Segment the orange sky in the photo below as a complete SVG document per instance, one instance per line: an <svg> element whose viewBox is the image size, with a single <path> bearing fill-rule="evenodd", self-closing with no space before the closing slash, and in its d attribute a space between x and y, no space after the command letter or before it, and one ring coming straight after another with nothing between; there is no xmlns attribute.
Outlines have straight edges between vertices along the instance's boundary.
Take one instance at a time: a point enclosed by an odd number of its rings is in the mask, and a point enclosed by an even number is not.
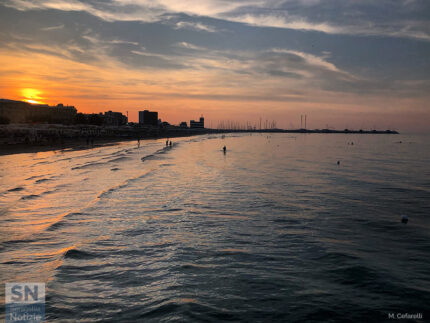
<svg viewBox="0 0 430 323"><path fill-rule="evenodd" d="M394 129L409 132L430 132L430 91L429 71L430 35L414 32L399 34L382 28L389 17L379 17L372 30L366 30L368 23L356 21L362 29L355 35L355 29L338 20L338 16L326 17L328 23L290 23L285 19L259 18L222 16L221 3L216 0L209 0L194 8L189 16L180 16L186 8L171 2L150 6L144 1L137 6L143 11L127 11L128 1L118 5L119 13L99 10L78 1L72 5L62 0L53 3L10 0L5 8L0 5L0 36L3 42L0 52L0 98L19 100L38 103L75 105L79 112L96 113L111 110L129 114L129 121L137 121L139 110L148 109L158 111L161 119L176 124L205 115L207 125L216 127L220 121L229 120L255 125L261 120L276 121L277 127L294 128L300 127L300 116L307 114L308 128ZM318 12L319 1L303 8L296 14L307 13L311 9ZM172 11L177 15L164 20L155 14ZM232 5L230 10L237 10L241 5ZM153 9L155 16L144 16ZM408 22L393 21L400 26Z"/></svg>
<svg viewBox="0 0 430 323"><path fill-rule="evenodd" d="M291 128L300 126L300 114L308 115L308 127L317 128L331 127L340 128L400 128L425 130L428 124L427 114L423 107L426 101L382 97L362 96L344 94L342 97L314 90L303 96L292 97L288 102L246 99L249 90L254 95L271 89L271 80L249 80L245 76L242 80L250 86L245 89L241 87L223 87L226 76L206 71L199 71L151 73L132 71L106 57L102 66L85 64L43 54L27 55L14 55L10 53L0 52L0 72L4 75L0 90L1 97L51 104L61 103L76 106L79 112L94 113L110 110L128 112L130 121L137 121L139 110L146 109L158 111L161 118L174 124L196 118L203 114L206 118L207 124L216 127L220 120L235 120L243 123L258 124L260 116L264 120L275 120L278 127ZM374 106L389 106L388 111L374 112ZM11 61L14 70L21 72L10 72ZM414 112L404 111L405 106ZM208 87L207 79L213 80ZM215 97L204 97L208 93ZM217 86L217 78L221 79Z"/></svg>

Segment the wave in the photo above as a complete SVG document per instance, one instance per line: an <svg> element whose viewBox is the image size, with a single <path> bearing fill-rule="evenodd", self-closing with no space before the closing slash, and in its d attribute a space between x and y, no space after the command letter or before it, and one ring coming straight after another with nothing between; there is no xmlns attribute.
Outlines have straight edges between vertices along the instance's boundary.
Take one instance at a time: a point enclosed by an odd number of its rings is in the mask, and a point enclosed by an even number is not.
<svg viewBox="0 0 430 323"><path fill-rule="evenodd" d="M138 148L136 147L131 148L121 149L112 153L100 156L99 160L89 162L79 165L73 167L70 169L75 170L89 168L96 166L106 165L106 164L119 162L129 160L131 157L127 156L136 152ZM156 151L156 152L150 154L146 156L142 157L142 161L153 158L157 155L164 153L176 146L177 146L177 143L173 143L172 147L165 147Z"/></svg>
<svg viewBox="0 0 430 323"><path fill-rule="evenodd" d="M43 162L38 162L33 164L33 166L37 165L41 165L50 164L56 161L41 161Z"/></svg>
<svg viewBox="0 0 430 323"><path fill-rule="evenodd" d="M210 305L198 298L192 297L181 297L178 295L177 297L160 299L154 302L149 303L144 308L140 305L131 307L128 311L121 312L116 318L120 321L134 321L137 317L141 320L146 321L199 321L205 322L220 321L240 321L240 317L234 311L230 311L225 308Z"/></svg>
<svg viewBox="0 0 430 323"><path fill-rule="evenodd" d="M116 158L109 161L110 162L116 162L120 161L129 160L130 158L131 157L122 156L117 158Z"/></svg>
<svg viewBox="0 0 430 323"><path fill-rule="evenodd" d="M52 180L56 178L56 176L53 176L49 178L44 178L36 180L35 183L35 184L39 184L44 182Z"/></svg>
<svg viewBox="0 0 430 323"><path fill-rule="evenodd" d="M191 263L185 263L180 267L183 269L190 270L194 270L209 269L218 267L221 265L214 263L205 264Z"/></svg>
<svg viewBox="0 0 430 323"><path fill-rule="evenodd" d="M315 258L315 260L322 261L327 261L332 262L338 264L341 262L350 261L355 261L360 259L358 257L351 254L342 253L338 252L329 252Z"/></svg>
<svg viewBox="0 0 430 323"><path fill-rule="evenodd" d="M32 194L26 195L21 197L20 200L26 200L38 198L48 194L54 193L58 190L49 190L42 192L38 194Z"/></svg>
<svg viewBox="0 0 430 323"><path fill-rule="evenodd" d="M149 175L155 169L151 169L151 170L137 176L130 178L119 184L111 187L103 191L97 195L96 199L101 199L118 190L127 186L134 181L141 179Z"/></svg>
<svg viewBox="0 0 430 323"><path fill-rule="evenodd" d="M16 187L12 189L9 189L8 192L15 192L24 190L24 188L20 186L18 187Z"/></svg>
<svg viewBox="0 0 430 323"><path fill-rule="evenodd" d="M99 165L103 165L106 163L104 162L91 162L93 163L88 163L83 165L72 167L71 170L83 169L96 166Z"/></svg>
<svg viewBox="0 0 430 323"><path fill-rule="evenodd" d="M84 213L80 212L81 210L73 210L75 211L66 212L60 215L55 222L51 223L46 229L46 231L54 231L60 228L66 224L65 220L69 217L77 215L79 216L83 214ZM89 206L87 205L85 208L86 208ZM84 208L81 209L83 210Z"/></svg>
<svg viewBox="0 0 430 323"><path fill-rule="evenodd" d="M26 195L21 197L20 200L25 200L34 199L40 197L40 195L36 194L29 194L31 195Z"/></svg>
<svg viewBox="0 0 430 323"><path fill-rule="evenodd" d="M143 162L147 160L154 159L156 158L152 158L156 156L154 154L150 154L150 155L145 156L141 158L142 163Z"/></svg>
<svg viewBox="0 0 430 323"><path fill-rule="evenodd" d="M90 259L98 257L95 254L81 250L75 249L69 249L69 250L65 252L63 257L67 259Z"/></svg>
<svg viewBox="0 0 430 323"><path fill-rule="evenodd" d="M90 200L87 204L80 208L75 209L61 214L55 218L53 222L47 226L46 231L54 231L61 227L65 224L64 222L67 217L75 215L82 215L83 210L88 209L100 200L108 196L115 191L124 187L128 185L134 181L141 179L152 173L153 169L137 176L130 178L123 182L107 189L98 194L94 199ZM43 194L47 194L55 191L47 191L39 195L35 194L31 196L27 196L27 198L36 198Z"/></svg>
<svg viewBox="0 0 430 323"><path fill-rule="evenodd" d="M92 167L96 166L105 165L110 163L114 163L123 161L128 160L131 158L122 153L121 154L115 153L107 156L103 157L97 161L89 162L85 164L76 166L71 168L72 170L83 169Z"/></svg>
<svg viewBox="0 0 430 323"><path fill-rule="evenodd" d="M31 180L42 177L43 176L45 175L35 175L33 176L32 176L28 178L24 179L27 180Z"/></svg>
<svg viewBox="0 0 430 323"><path fill-rule="evenodd" d="M97 199L99 199L103 198L107 196L111 193L128 185L128 181L126 181L122 183L112 187L108 189L103 191L97 195Z"/></svg>
<svg viewBox="0 0 430 323"><path fill-rule="evenodd" d="M158 156L166 153L172 149L172 148L177 146L179 144L175 143L171 146L167 146L160 149L159 149L153 153L145 156L141 158L142 163L143 162L147 160L155 159L159 159L160 157Z"/></svg>
<svg viewBox="0 0 430 323"><path fill-rule="evenodd" d="M103 191L81 208L72 210L73 211L63 213L57 217L58 220L52 223L47 227L46 231L53 231L62 226L64 221L66 217L73 215L78 215L82 214L82 211L92 206L100 200L108 196L115 191L125 187L134 181L141 179L151 174L154 169L150 170L137 176L130 178L119 184L109 188Z"/></svg>
<svg viewBox="0 0 430 323"><path fill-rule="evenodd" d="M216 252L215 253L216 256L224 256L235 255L250 254L250 251L246 249L228 248L224 249L222 249Z"/></svg>
<svg viewBox="0 0 430 323"><path fill-rule="evenodd" d="M60 222L56 222L50 225L47 229L47 231L54 231L65 225L66 224L62 221L58 221Z"/></svg>

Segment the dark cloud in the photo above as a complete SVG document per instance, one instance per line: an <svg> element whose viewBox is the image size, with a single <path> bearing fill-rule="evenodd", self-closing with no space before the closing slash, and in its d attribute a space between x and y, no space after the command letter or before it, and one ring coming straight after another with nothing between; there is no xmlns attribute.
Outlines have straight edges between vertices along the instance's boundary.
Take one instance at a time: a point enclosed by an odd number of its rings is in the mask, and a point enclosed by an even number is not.
<svg viewBox="0 0 430 323"><path fill-rule="evenodd" d="M426 0L407 0L403 1L381 0L377 1L365 0L358 1L348 0L326 0L322 1L296 0L287 0L281 3L274 1L267 1L263 8L257 6L241 7L226 14L227 19L263 26L298 29L311 30L334 34L369 35L419 39L425 41L430 41L430 3Z"/></svg>

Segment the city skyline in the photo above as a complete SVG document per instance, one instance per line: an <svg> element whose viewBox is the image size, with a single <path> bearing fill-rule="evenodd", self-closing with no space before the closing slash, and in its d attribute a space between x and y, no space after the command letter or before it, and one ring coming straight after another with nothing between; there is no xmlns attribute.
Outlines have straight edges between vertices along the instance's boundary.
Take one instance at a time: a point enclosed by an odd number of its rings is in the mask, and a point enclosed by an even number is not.
<svg viewBox="0 0 430 323"><path fill-rule="evenodd" d="M307 128L375 128L422 132L428 131L430 84L430 53L429 4L423 1L340 1L295 0L285 1L242 1L233 3L219 0L203 1L188 1L181 4L166 0L153 2L120 0L105 2L7 0L0 6L1 68L0 97L34 103L56 104L61 102L75 106L84 113L97 113L109 109L129 114L130 121L137 121L139 109L157 110L162 119L174 124L203 115L215 125L224 120L258 123L259 118L275 120L280 128L297 128L300 124L300 115L308 115Z"/></svg>

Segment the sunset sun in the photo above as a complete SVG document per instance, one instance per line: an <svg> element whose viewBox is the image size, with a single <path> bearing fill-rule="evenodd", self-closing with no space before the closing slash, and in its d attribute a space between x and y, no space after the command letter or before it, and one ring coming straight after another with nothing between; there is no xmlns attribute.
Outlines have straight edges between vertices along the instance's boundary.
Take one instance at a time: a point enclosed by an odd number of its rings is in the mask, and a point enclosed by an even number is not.
<svg viewBox="0 0 430 323"><path fill-rule="evenodd" d="M40 96L40 95L42 92L36 89L29 88L25 88L21 90L21 94L24 100L25 101L29 103L36 104L40 104L44 103L41 101L43 100Z"/></svg>

